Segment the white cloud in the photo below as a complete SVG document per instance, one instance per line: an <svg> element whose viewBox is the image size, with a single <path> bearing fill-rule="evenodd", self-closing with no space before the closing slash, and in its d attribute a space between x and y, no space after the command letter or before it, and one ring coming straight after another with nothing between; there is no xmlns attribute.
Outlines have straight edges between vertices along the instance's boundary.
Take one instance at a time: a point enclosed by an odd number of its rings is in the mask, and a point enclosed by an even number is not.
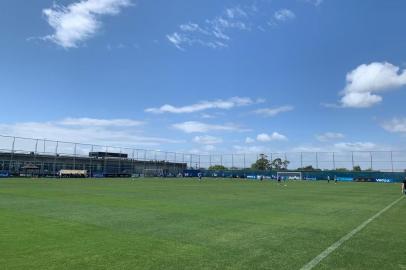
<svg viewBox="0 0 406 270"><path fill-rule="evenodd" d="M205 145L203 148L203 150L210 152L216 150L216 147L212 145Z"/></svg>
<svg viewBox="0 0 406 270"><path fill-rule="evenodd" d="M316 139L322 142L325 142L333 140L342 139L345 137L344 134L340 133L332 132L327 132L322 134L316 135Z"/></svg>
<svg viewBox="0 0 406 270"><path fill-rule="evenodd" d="M277 132L273 132L271 135L264 133L258 134L257 137L257 141L262 142L279 141L287 140L287 138L286 136L281 134Z"/></svg>
<svg viewBox="0 0 406 270"><path fill-rule="evenodd" d="M266 153L270 152L270 149L267 148L262 146L246 146L234 145L233 148L236 154L253 154Z"/></svg>
<svg viewBox="0 0 406 270"><path fill-rule="evenodd" d="M406 133L406 118L395 118L391 120L383 123L382 127L386 130L393 133Z"/></svg>
<svg viewBox="0 0 406 270"><path fill-rule="evenodd" d="M223 142L223 140L222 138L206 135L202 136L198 136L194 137L193 141L195 142L195 143L208 145L219 144Z"/></svg>
<svg viewBox="0 0 406 270"><path fill-rule="evenodd" d="M280 9L274 13L274 19L278 21L286 21L290 20L295 19L296 15L291 10L287 9Z"/></svg>
<svg viewBox="0 0 406 270"><path fill-rule="evenodd" d="M169 42L179 49L183 51L185 46L199 45L215 49L218 48L223 48L228 46L227 44L231 39L229 32L232 30L246 31L250 29L249 22L249 12L241 7L233 7L225 10L221 15L211 19L205 20L205 22L201 24L191 22L179 25L179 30L167 35L166 36Z"/></svg>
<svg viewBox="0 0 406 270"><path fill-rule="evenodd" d="M227 109L231 109L235 107L245 106L250 105L255 103L252 99L245 97L232 97L232 98L225 100L220 99L212 101L202 101L198 103L190 105L179 107L167 104L162 106L158 108L149 108L145 110L147 112L160 114L158 113L173 113L177 114L188 113L192 113L206 110L211 109L221 109L225 110Z"/></svg>
<svg viewBox="0 0 406 270"><path fill-rule="evenodd" d="M0 124L0 134L32 138L46 138L50 140L55 140L72 142L98 144L102 145L133 146L155 146L170 143L179 143L182 141L156 137L152 137L140 135L138 125L128 125L132 121L137 124L139 121L127 119L128 123L122 123L118 125L106 125L110 120L97 119L93 124L85 125L81 118L75 119L70 117L68 122L64 119L59 121L37 122L23 122L8 124ZM73 125L73 123L78 123Z"/></svg>
<svg viewBox="0 0 406 270"><path fill-rule="evenodd" d="M281 106L283 107L271 108L267 108L259 109L255 111L254 112L254 113L268 117L273 117L281 113L286 112L292 111L295 108L292 106Z"/></svg>
<svg viewBox="0 0 406 270"><path fill-rule="evenodd" d="M255 143L255 139L251 138L252 137L248 137L245 139L245 143L249 144L254 143Z"/></svg>
<svg viewBox="0 0 406 270"><path fill-rule="evenodd" d="M226 9L226 13L228 18L232 19L240 17L246 17L248 16L247 12L242 9L242 8L237 6L237 7L230 8Z"/></svg>
<svg viewBox="0 0 406 270"><path fill-rule="evenodd" d="M362 151L375 150L377 149L377 145L375 143L369 142L342 142L334 144L334 148L339 151Z"/></svg>
<svg viewBox="0 0 406 270"><path fill-rule="evenodd" d="M234 125L228 124L219 125L202 123L203 122L191 121L186 121L188 122L178 123L171 126L174 128L180 130L186 133L204 133L214 131L247 131Z"/></svg>
<svg viewBox="0 0 406 270"><path fill-rule="evenodd" d="M121 9L131 5L131 0L84 0L65 6L54 4L52 8L43 9L43 13L46 17L49 24L54 30L53 34L45 36L44 39L49 40L65 48L74 48L84 41L95 35L101 26L100 16L105 15L115 15L120 13Z"/></svg>
<svg viewBox="0 0 406 270"><path fill-rule="evenodd" d="M130 127L139 126L145 123L143 122L130 119L101 119L89 118L83 117L85 118L66 118L59 122L63 125L76 126L99 126L99 127L103 126L108 127L108 126L113 127L113 126L120 127Z"/></svg>
<svg viewBox="0 0 406 270"><path fill-rule="evenodd" d="M345 152L370 151L385 151L390 150L390 147L384 145L380 145L372 142L339 142L331 144L325 145L327 144L319 145L303 145L292 148L288 151L295 152L326 152L324 153L331 152L343 153Z"/></svg>
<svg viewBox="0 0 406 270"><path fill-rule="evenodd" d="M365 108L370 107L382 101L383 100L382 96L378 94L388 90L398 88L406 85L406 70L402 70L398 67L386 62L381 63L379 62L372 62L374 63L361 65L347 74L346 78L347 84L343 91L341 101L342 107Z"/></svg>
<svg viewBox="0 0 406 270"><path fill-rule="evenodd" d="M305 2L306 2L313 5L317 7L318 6L319 6L325 1L323 0L305 0Z"/></svg>

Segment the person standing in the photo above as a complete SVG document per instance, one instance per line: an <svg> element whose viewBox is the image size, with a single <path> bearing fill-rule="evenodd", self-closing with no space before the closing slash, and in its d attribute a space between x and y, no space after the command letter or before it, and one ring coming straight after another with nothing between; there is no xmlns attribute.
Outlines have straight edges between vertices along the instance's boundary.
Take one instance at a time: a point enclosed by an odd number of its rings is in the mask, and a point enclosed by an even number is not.
<svg viewBox="0 0 406 270"><path fill-rule="evenodd" d="M404 180L403 179L402 188L402 194L406 195L406 176Z"/></svg>

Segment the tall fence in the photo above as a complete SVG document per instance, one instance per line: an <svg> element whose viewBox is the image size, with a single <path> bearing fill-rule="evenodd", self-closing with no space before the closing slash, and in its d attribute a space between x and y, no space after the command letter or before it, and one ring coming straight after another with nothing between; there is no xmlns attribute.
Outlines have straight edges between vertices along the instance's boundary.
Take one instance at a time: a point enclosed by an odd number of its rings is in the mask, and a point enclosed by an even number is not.
<svg viewBox="0 0 406 270"><path fill-rule="evenodd" d="M233 170L248 168L259 159L260 153L256 154L250 153L218 154L197 154L150 150L136 148L89 144L41 139L35 139L0 135L0 153L8 153L7 158L12 158L14 154L22 154L31 155L33 160L39 156L59 156L81 158L89 158L89 152L112 152L116 153L127 154L129 159L138 161L151 162L184 163L189 168L202 168L207 169L212 166L217 165L221 165ZM270 160L278 158L290 161L288 169L294 170L308 166L318 169L327 170L335 170L343 168L351 170L355 166L360 166L362 170L377 170L387 172L404 172L406 168L406 151L354 151L350 152L298 152L276 153L262 153L267 155ZM0 171L9 160L6 161L3 154L3 160L0 160Z"/></svg>

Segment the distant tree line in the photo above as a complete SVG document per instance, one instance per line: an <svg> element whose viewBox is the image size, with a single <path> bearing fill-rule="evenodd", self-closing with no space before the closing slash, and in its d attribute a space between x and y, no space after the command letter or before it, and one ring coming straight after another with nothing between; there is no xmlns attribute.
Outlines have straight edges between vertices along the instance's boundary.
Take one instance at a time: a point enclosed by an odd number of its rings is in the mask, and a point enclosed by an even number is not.
<svg viewBox="0 0 406 270"><path fill-rule="evenodd" d="M279 158L274 159L270 160L266 154L260 154L256 162L252 164L250 169L254 170L263 171L280 171L287 170L290 163L290 161ZM363 172L374 171L370 168L362 170L361 166L355 165L352 170L345 168L337 168L333 171L344 172ZM232 170L238 168L228 168L222 165L212 165L207 169L214 171L223 171L231 169ZM315 168L311 165L306 166L295 169L298 171L321 171L323 169ZM328 171L330 170L325 170Z"/></svg>

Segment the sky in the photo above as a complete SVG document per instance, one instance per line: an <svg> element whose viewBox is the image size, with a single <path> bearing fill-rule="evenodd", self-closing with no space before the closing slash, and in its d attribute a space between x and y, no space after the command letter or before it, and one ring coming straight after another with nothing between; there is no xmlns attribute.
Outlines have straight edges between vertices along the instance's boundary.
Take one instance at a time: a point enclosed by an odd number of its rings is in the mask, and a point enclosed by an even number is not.
<svg viewBox="0 0 406 270"><path fill-rule="evenodd" d="M327 0L226 0L222 1L160 0L2 0L0 4L0 134L5 135L132 147L192 153L258 153L276 151L351 151L406 150L406 33L404 29L406 2L402 0L379 1Z"/></svg>

